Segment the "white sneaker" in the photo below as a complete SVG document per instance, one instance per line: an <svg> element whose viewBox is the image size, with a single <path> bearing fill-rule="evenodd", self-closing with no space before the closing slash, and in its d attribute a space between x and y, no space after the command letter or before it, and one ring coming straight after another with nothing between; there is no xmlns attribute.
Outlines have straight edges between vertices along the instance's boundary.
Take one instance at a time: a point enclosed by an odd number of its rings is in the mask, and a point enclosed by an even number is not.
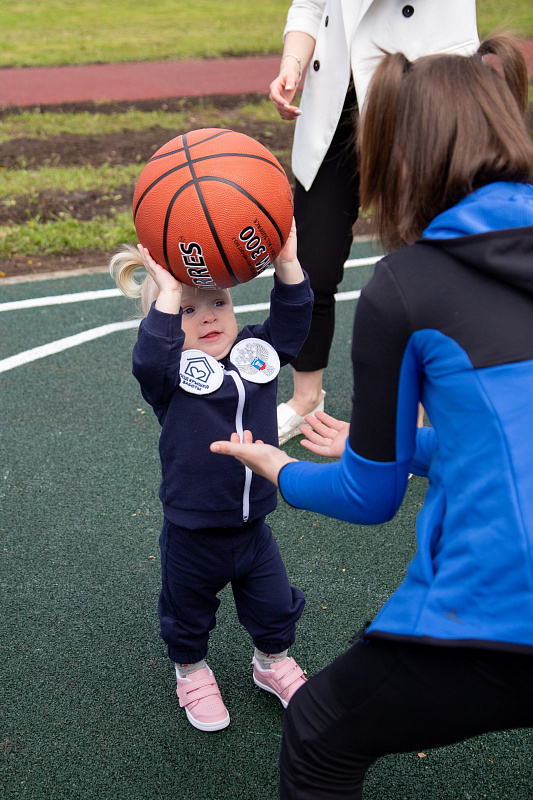
<svg viewBox="0 0 533 800"><path fill-rule="evenodd" d="M301 434L299 429L301 425L305 423L305 418L301 416L290 406L286 403L280 403L277 408L278 434L280 446L292 438ZM326 392L322 390L322 399L315 409L310 412L310 415L315 415L317 411L324 411L324 399Z"/></svg>

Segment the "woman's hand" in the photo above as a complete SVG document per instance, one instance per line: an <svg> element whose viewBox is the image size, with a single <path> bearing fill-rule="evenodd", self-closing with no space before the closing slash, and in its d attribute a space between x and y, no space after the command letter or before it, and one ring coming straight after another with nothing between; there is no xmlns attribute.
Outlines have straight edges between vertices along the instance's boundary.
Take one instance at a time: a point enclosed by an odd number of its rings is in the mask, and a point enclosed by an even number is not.
<svg viewBox="0 0 533 800"><path fill-rule="evenodd" d="M287 58L282 63L279 75L270 85L270 92L269 96L276 108L281 118L285 120L295 120L302 112L298 107L290 104L297 90L299 79L299 65L297 59Z"/></svg>
<svg viewBox="0 0 533 800"><path fill-rule="evenodd" d="M147 271L154 281L159 291L155 304L155 308L164 313L176 314L180 312L182 291L182 284L172 276L170 272L155 261L150 254L148 249L138 243L137 247L142 259L144 265Z"/></svg>
<svg viewBox="0 0 533 800"><path fill-rule="evenodd" d="M242 444L237 433L232 434L229 442L225 441L215 441L210 446L210 450L214 453L234 456L245 466L250 468L253 472L266 478L277 486L279 473L282 467L291 462L297 460L290 457L283 451L271 445L265 444L259 440L254 443L252 433L246 429L243 434Z"/></svg>
<svg viewBox="0 0 533 800"><path fill-rule="evenodd" d="M307 424L300 426L300 430L306 438L299 443L311 452L325 457L340 458L344 451L349 431L349 423L337 420L324 412L318 411L315 416L310 415L305 418Z"/></svg>
<svg viewBox="0 0 533 800"><path fill-rule="evenodd" d="M282 119L294 121L302 112L298 107L291 104L302 76L312 56L316 43L314 38L308 34L300 31L291 31L286 34L284 41L284 49L281 61L279 74L271 84L269 95Z"/></svg>

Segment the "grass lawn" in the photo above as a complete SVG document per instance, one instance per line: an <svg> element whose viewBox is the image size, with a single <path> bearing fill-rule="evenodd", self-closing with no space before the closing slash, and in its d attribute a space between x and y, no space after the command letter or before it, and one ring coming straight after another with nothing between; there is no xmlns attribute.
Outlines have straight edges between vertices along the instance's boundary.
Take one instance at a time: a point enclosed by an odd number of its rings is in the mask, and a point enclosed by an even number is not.
<svg viewBox="0 0 533 800"><path fill-rule="evenodd" d="M233 55L276 53L280 51L283 27L288 5L287 0L197 0L190 2L163 0L150 4L140 0L86 0L76 3L66 0L23 0L14 4L3 3L0 12L0 66L42 65L200 58Z"/></svg>
<svg viewBox="0 0 533 800"><path fill-rule="evenodd" d="M477 9L479 33L482 38L497 28L514 31L516 33L525 37L533 37L533 3L529 0L477 0Z"/></svg>
<svg viewBox="0 0 533 800"><path fill-rule="evenodd" d="M279 150L275 131L284 126L271 102L265 97L254 103L242 104L234 108L217 108L204 101L188 111L168 111L164 104L156 110L146 111L131 107L121 112L109 113L97 106L91 111L67 112L28 109L5 114L0 128L0 148L16 141L26 141L14 165L0 167L0 261L12 255L57 255L88 250L110 251L123 242L136 239L130 207L125 213L124 189L134 186L147 157L132 159L131 163L91 163L87 153L84 163L69 165L62 156L62 145L83 136L95 139L112 136L107 148L118 148L136 133L143 135L158 129L159 145L182 131L197 127L234 127L239 124L260 126L266 137L266 126L273 129L272 139L266 138L271 150L278 158L289 158L289 147ZM102 205L93 207L102 211L92 218L77 218L70 199L73 195L80 201L97 193ZM28 149L28 140L40 140L49 145L50 154L45 163L33 164ZM41 213L52 195L63 198L52 218ZM21 205L26 209L23 223L17 214L17 225L9 211Z"/></svg>
<svg viewBox="0 0 533 800"><path fill-rule="evenodd" d="M76 3L71 0L21 0L16 3L3 2L0 11L0 66L46 65L176 59L190 59L234 55L278 53L281 48L281 38L290 0L195 0L191 3L180 0L160 0L152 5L140 0L86 0ZM533 5L530 0L477 0L479 29L482 36L499 26L513 29L525 36L533 36Z"/></svg>
<svg viewBox="0 0 533 800"><path fill-rule="evenodd" d="M9 148L12 142L38 139L50 142L50 156L45 163L33 164L23 147L17 160L2 164L0 192L0 262L13 255L35 259L39 253L52 256L91 250L109 251L122 241L134 239L133 222L123 200L125 187L133 187L145 159L138 156L129 164L65 164L59 140L130 134L143 135L158 127L160 143L184 130L201 127L230 127L262 124L261 130L274 138L267 143L278 158L288 157L288 145L276 146L276 129L285 126L266 97L232 109L211 108L203 101L196 109L170 110L163 105L149 111L131 107L110 114L107 108L73 112L39 109L3 113L0 131L0 147ZM0 65L40 65L154 59L218 57L228 54L279 53L289 0L197 0L186 3L181 0L163 0L149 7L140 0L85 0L79 4L68 0L21 0L15 4L0 3ZM482 36L497 27L511 28L526 36L533 36L533 2L527 0L477 0L479 29ZM78 204L98 191L100 208L96 216L80 215L72 207L72 196L76 195ZM65 198L53 214L43 214L42 204L61 194ZM25 215L11 213L24 205Z"/></svg>
<svg viewBox="0 0 533 800"><path fill-rule="evenodd" d="M165 125L168 129L181 130L188 123L188 112L170 112L163 107L150 111L142 111L132 107L122 112L107 113L106 104L102 103L90 111L80 111L71 113L51 111L44 109L28 109L4 115L0 129L0 144L19 137L47 138L61 134L92 134L119 133L125 130L133 131L147 129L155 125ZM199 127L226 126L230 127L236 112L230 108L224 112L204 101L195 113ZM238 115L251 121L266 122L278 121L279 117L272 103L265 97L255 102L244 105L239 108Z"/></svg>

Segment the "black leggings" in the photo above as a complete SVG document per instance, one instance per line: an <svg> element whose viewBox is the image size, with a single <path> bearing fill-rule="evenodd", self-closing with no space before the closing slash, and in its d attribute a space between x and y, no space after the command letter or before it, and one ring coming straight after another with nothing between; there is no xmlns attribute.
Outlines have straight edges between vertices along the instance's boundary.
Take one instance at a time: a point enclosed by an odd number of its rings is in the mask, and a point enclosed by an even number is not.
<svg viewBox="0 0 533 800"><path fill-rule="evenodd" d="M281 800L361 800L364 775L375 760L386 754L417 751L455 743L491 731L533 726L533 656L491 650L440 647L374 639L367 643L359 642L313 678L294 695L284 716L284 733L280 760Z"/></svg>
<svg viewBox="0 0 533 800"><path fill-rule="evenodd" d="M294 198L294 210L298 239L298 256L302 266L309 275L310 283L314 293L314 305L310 331L307 339L292 365L297 371L314 371L326 367L334 332L335 314L335 304L334 295L343 276L343 265L349 254L352 241L352 228L357 218L359 205L357 165L355 142L356 118L356 97L354 87L350 85L340 120L329 149L309 192L296 182Z"/></svg>

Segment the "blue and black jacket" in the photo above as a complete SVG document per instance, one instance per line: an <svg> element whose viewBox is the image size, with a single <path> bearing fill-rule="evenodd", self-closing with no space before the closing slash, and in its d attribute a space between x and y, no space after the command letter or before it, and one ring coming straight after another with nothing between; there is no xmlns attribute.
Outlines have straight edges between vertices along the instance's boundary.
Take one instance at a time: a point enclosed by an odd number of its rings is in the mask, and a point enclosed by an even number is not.
<svg viewBox="0 0 533 800"><path fill-rule="evenodd" d="M410 471L429 477L429 488L417 521L417 550L403 582L368 629L368 636L408 639L426 643L482 647L533 652L533 186L521 184L496 183L484 187L435 219L417 243L387 256L376 265L374 276L362 292L355 316L353 342L354 397L349 439L340 463L321 465L299 462L285 466L279 477L283 496L290 504L360 524L375 524L392 519L402 501ZM422 402L433 427L416 429L417 405Z"/></svg>
<svg viewBox="0 0 533 800"><path fill-rule="evenodd" d="M277 445L277 378L265 384L252 383L241 378L236 366L231 363L229 355L219 361L224 369L223 383L214 393L203 395L191 395L179 387L179 367L185 336L181 327L181 314L165 314L152 307L148 315L141 323L133 355L133 373L139 382L144 399L151 405L162 427L159 444L162 472L160 495L165 516L173 523L189 529L235 527L263 516L276 509L277 491L272 483L252 473L233 457L210 453L210 444L217 440L228 440L233 432L242 428L252 431L254 438ZM246 338L264 339L277 351L282 366L295 358L308 333L314 298L307 279L296 285L283 284L274 276L269 318L262 324L246 326L238 335L236 342Z"/></svg>

